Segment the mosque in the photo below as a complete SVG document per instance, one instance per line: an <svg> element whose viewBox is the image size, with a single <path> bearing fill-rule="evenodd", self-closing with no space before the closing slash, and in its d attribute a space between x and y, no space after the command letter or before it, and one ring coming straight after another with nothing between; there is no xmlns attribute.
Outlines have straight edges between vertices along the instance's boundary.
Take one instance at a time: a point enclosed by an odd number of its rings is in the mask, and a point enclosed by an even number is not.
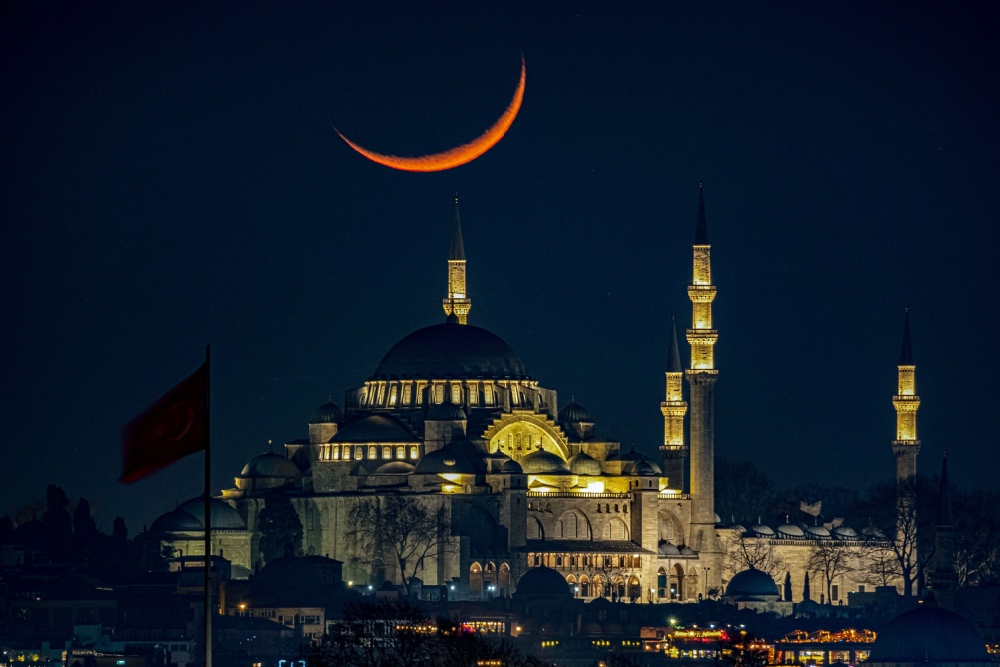
<svg viewBox="0 0 1000 667"><path fill-rule="evenodd" d="M413 572L427 591L447 590L454 599L477 599L509 595L525 571L544 566L560 573L576 596L587 599L604 596L641 602L694 601L725 588L729 578L724 563L734 535L768 542L785 560L788 570L771 575L784 583L783 602L819 599L825 586L809 588L805 562L818 540L854 547L867 539L850 527L789 522L779 525L723 526L714 510L714 387L719 374L712 354L720 333L713 328L712 309L715 296L704 197L700 189L693 247L693 276L687 290L692 306L692 322L686 333L691 361L684 367L674 326L661 411L665 430L657 461L600 435L587 409L573 400L560 406L557 392L532 375L520 357L498 335L469 323L472 300L466 288L466 261L457 201L452 224L442 322L411 333L392 346L363 385L346 392L343 409L331 401L319 407L308 422L308 437L284 444L284 454L267 453L254 457L214 503L212 551L232 561L234 574L247 575L262 566L260 516L268 494L281 489L290 499L303 525L302 552L344 562L344 579L361 582L401 581L398 561L387 553L367 554L349 534L351 510L360 504L404 498L438 517L439 540L431 552L422 555ZM898 428L893 446L899 475L913 475L919 444L916 434L917 397L907 318L895 405ZM152 528L187 554L200 554L201 501L188 503L160 517ZM843 574L832 586L829 602L846 601L848 591L864 590L865 585Z"/></svg>

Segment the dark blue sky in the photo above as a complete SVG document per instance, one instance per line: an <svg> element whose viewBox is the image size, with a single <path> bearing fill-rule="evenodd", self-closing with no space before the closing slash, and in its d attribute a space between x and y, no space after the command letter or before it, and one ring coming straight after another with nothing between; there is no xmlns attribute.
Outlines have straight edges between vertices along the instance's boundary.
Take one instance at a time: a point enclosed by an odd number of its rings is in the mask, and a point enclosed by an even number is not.
<svg viewBox="0 0 1000 667"><path fill-rule="evenodd" d="M691 315L686 293L699 177L704 177L717 297L717 452L726 457L756 459L784 483L811 480L860 486L891 475L892 406L904 304L910 301L920 394L921 470L932 472L947 447L959 485L989 485L1000 465L995 439L998 215L1000 208L997 12L974 3L922 8L902 3L664 3L655 10L571 7L563 3L402 3L347 10L344 3L45 3L0 3L3 149L0 153L2 368L0 431L9 463L0 468L0 513L41 498L48 482L95 501L102 526L121 513L134 529L200 490L200 456L129 488L118 486L120 425L199 364L205 342L213 345L214 488L222 489L267 442L303 437L313 407L363 382L396 339L441 319L451 196L460 191L474 323L500 334L521 354L530 372L567 399L573 394L597 416L599 432L654 455L663 433L659 409L671 313L685 327ZM472 164L440 174L399 173L368 162L338 140L329 123L371 150L405 155L439 151L475 138L501 114L516 85L521 51L528 65L523 109L503 142Z"/></svg>

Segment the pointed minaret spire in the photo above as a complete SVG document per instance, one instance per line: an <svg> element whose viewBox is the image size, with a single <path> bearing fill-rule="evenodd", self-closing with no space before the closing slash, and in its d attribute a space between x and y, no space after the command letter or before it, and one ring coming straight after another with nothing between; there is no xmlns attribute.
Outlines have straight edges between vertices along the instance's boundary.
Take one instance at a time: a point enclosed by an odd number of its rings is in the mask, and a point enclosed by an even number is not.
<svg viewBox="0 0 1000 667"><path fill-rule="evenodd" d="M897 460L897 481L902 482L916 476L916 458L920 450L917 428L917 412L920 406L920 398L916 391L915 372L916 367L913 361L910 332L909 306L905 310L904 331L898 370L897 394L892 398L897 417L896 438L893 442L893 451Z"/></svg>
<svg viewBox="0 0 1000 667"><path fill-rule="evenodd" d="M468 313L471 309L471 301L468 297L466 290L466 259L462 234L458 203L458 196L456 192L455 199L455 208L451 231L448 261L448 288L447 295L442 302L447 322L452 322L453 317L460 324L467 324Z"/></svg>
<svg viewBox="0 0 1000 667"><path fill-rule="evenodd" d="M929 575L929 586L934 594L934 598L939 606L945 609L952 610L954 606L954 594L959 582L955 568L954 545L954 535L955 529L948 475L947 454L945 451L941 468L939 503L935 524L933 565Z"/></svg>
<svg viewBox="0 0 1000 667"><path fill-rule="evenodd" d="M913 365L912 349L910 329L909 306L908 303L905 309L904 329L899 365Z"/></svg>
<svg viewBox="0 0 1000 667"><path fill-rule="evenodd" d="M699 180L699 201L696 225L696 229L694 245L699 246L705 246L710 245L708 237L707 222L705 211L703 192L703 181Z"/></svg>
<svg viewBox="0 0 1000 667"><path fill-rule="evenodd" d="M449 258L448 256L449 261L466 261L463 241L458 202L458 196L456 192L454 201L455 205L453 223L452 221Z"/></svg>
<svg viewBox="0 0 1000 667"><path fill-rule="evenodd" d="M672 326L671 337L669 345L669 354L668 373L684 373L679 351L676 324L676 318L672 316Z"/></svg>
<svg viewBox="0 0 1000 667"><path fill-rule="evenodd" d="M660 448L666 471L668 488L683 492L685 485L685 470L688 452L684 436L684 418L688 410L688 405L683 399L683 376L684 370L681 363L676 328L676 322L673 318L669 347L665 399L661 404L661 413L664 418L664 440Z"/></svg>

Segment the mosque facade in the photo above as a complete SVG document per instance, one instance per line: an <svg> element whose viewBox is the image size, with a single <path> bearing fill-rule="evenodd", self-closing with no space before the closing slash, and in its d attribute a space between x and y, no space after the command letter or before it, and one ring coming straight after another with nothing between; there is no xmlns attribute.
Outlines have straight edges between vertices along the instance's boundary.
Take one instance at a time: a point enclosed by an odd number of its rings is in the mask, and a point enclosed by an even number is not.
<svg viewBox="0 0 1000 667"><path fill-rule="evenodd" d="M704 198L700 190L693 249L693 278L687 289L692 306L691 325L685 336L690 349L689 364L682 364L675 324L671 337L661 412L665 430L657 461L600 435L589 412L574 399L561 405L556 390L543 384L498 335L469 323L472 301L466 289L466 261L457 201L452 225L443 322L410 333L392 347L365 383L346 392L343 409L330 401L317 409L308 423L308 437L284 444L284 454L266 453L252 459L218 500L240 515L243 527L231 525L227 545L212 543L233 557L234 571L249 572L262 567L260 515L269 494L279 489L291 500L303 525L302 553L342 560L345 580L378 584L384 579L399 583L402 574L390 554L367 554L350 534L352 510L362 503L383 503L389 498L404 498L437 517L442 538L431 552L422 555L415 573L424 586L467 600L512 594L520 577L533 568L548 567L562 574L574 595L584 598L607 596L642 602L693 601L722 590L730 577L725 558L739 538L765 541L787 564L787 570L772 574L786 597L819 599L824 586L816 579L811 592L805 591L806 562L817 540L852 548L866 539L849 527L803 524L722 526L714 510L714 387L719 375L713 356L719 332L713 328L712 308L715 297ZM914 468L917 450L915 383L907 326L896 406L901 418L894 448L902 475ZM843 601L863 584L842 574L835 585ZM168 538L173 524L184 527L183 517L172 516L160 526ZM184 545L197 552L196 541Z"/></svg>

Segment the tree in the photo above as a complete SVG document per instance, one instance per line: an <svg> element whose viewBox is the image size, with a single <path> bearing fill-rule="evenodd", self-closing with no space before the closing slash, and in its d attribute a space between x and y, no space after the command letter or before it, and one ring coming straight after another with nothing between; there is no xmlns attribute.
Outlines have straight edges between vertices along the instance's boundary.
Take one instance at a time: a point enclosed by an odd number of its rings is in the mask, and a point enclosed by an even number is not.
<svg viewBox="0 0 1000 667"><path fill-rule="evenodd" d="M52 526L62 536L68 536L71 531L71 517L68 510L69 502L65 492L62 488L56 485L51 484L47 486L46 495L46 507L42 517L42 522Z"/></svg>
<svg viewBox="0 0 1000 667"><path fill-rule="evenodd" d="M87 542L92 540L97 534L97 526L95 521L91 514L90 504L85 498L81 497L73 514L73 529L74 537L79 541Z"/></svg>
<svg viewBox="0 0 1000 667"><path fill-rule="evenodd" d="M730 461L717 457L715 461L715 510L723 520L756 520L760 517L770 516L773 512L778 498L773 481L769 475L750 461Z"/></svg>
<svg viewBox="0 0 1000 667"><path fill-rule="evenodd" d="M729 531L730 535L724 535L722 539L725 556L723 562L723 566L726 571L733 575L751 568L760 570L774 577L778 576L785 568L785 563L781 557L768 539L754 537L740 531Z"/></svg>
<svg viewBox="0 0 1000 667"><path fill-rule="evenodd" d="M128 530L124 518L119 516L113 520L112 534L112 538L116 544L124 544L128 538Z"/></svg>
<svg viewBox="0 0 1000 667"><path fill-rule="evenodd" d="M610 596L613 602L619 600L623 591L626 592L627 582L633 572L630 556L616 555L595 556L595 566L596 574L602 583L602 597Z"/></svg>
<svg viewBox="0 0 1000 667"><path fill-rule="evenodd" d="M877 586L893 586L899 581L900 577L899 561L892 546L883 540L870 540L860 548L860 568L857 573L860 582Z"/></svg>
<svg viewBox="0 0 1000 667"><path fill-rule="evenodd" d="M299 516L287 495L278 489L269 493L265 498L265 503L258 517L258 523L261 534L259 548L265 563L285 555L302 555L303 526Z"/></svg>
<svg viewBox="0 0 1000 667"><path fill-rule="evenodd" d="M377 497L360 501L352 507L348 514L348 535L356 544L356 556L352 559L355 563L374 568L376 562L381 562L383 566L392 564L397 570L408 596L412 579L424 566L425 557L451 549L450 541L446 533L444 508L440 507L435 511L430 510L424 502L409 496L391 495Z"/></svg>
<svg viewBox="0 0 1000 667"><path fill-rule="evenodd" d="M826 601L832 602L831 590L833 581L836 577L848 574L854 571L858 555L855 549L838 543L831 539L815 541L806 566L809 571L815 572L823 576L826 588Z"/></svg>
<svg viewBox="0 0 1000 667"><path fill-rule="evenodd" d="M954 494L954 515L956 520L955 543L955 567L960 586L977 586L995 584L1000 580L1000 519L994 511L1000 501L1000 494L990 491L978 490L968 494Z"/></svg>

